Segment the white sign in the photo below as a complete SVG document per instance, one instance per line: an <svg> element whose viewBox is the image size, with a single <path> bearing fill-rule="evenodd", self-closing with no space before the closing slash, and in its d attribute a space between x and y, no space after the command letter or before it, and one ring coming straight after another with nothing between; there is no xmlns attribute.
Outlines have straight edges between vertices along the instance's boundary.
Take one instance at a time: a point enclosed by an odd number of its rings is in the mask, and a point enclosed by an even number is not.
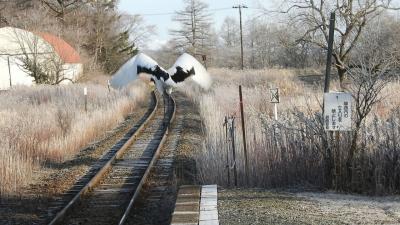
<svg viewBox="0 0 400 225"><path fill-rule="evenodd" d="M280 101L279 93L279 89L277 88L272 88L271 90L270 88L271 96L270 102L273 103L279 103Z"/></svg>
<svg viewBox="0 0 400 225"><path fill-rule="evenodd" d="M339 92L333 92L329 93L324 93L324 126L325 130L330 131L349 131L352 129L351 114L351 104L352 98L351 94L347 93Z"/></svg>
<svg viewBox="0 0 400 225"><path fill-rule="evenodd" d="M86 97L87 93L87 87L84 87L84 94Z"/></svg>

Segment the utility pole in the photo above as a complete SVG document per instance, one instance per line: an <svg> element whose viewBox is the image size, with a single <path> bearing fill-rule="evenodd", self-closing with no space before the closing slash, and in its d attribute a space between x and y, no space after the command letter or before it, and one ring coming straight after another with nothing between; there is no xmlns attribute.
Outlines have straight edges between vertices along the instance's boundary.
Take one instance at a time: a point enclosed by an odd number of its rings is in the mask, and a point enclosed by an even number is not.
<svg viewBox="0 0 400 225"><path fill-rule="evenodd" d="M234 8L238 8L239 9L240 25L240 36L241 52L241 68L243 71L244 67L244 63L243 50L243 42L242 25L242 11L241 13L242 8L249 8L245 5L241 4L237 5L232 7Z"/></svg>
<svg viewBox="0 0 400 225"><path fill-rule="evenodd" d="M330 84L330 78L331 68L332 56L334 40L335 19L335 14L333 11L330 16L329 32L328 43L327 61L326 66L325 82L324 89L324 93L328 93L329 92Z"/></svg>

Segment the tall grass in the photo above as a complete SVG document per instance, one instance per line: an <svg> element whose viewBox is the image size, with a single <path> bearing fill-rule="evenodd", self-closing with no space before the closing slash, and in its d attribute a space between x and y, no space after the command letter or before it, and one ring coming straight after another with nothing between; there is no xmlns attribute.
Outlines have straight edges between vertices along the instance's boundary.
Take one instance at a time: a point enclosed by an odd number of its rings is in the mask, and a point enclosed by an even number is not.
<svg viewBox="0 0 400 225"><path fill-rule="evenodd" d="M194 91L191 87L183 89L199 105L206 135L204 147L199 150L197 156L197 164L200 174L200 179L207 183L217 183L221 185L233 184L233 164L231 142L226 137L226 129L223 125L225 116L235 115L236 119L235 145L236 149L236 163L238 171L238 181L240 186L270 187L300 186L308 186L366 193L397 193L400 187L400 135L399 108L400 99L396 97L395 92L400 87L400 83L391 83L382 94L386 96L385 100L376 105L368 119L364 124L359 142L361 147L357 155L356 163L352 166L353 179L351 183L345 183L346 176L343 164L346 159L352 136L351 132L342 133L338 142L323 130L321 111L322 97L322 87L306 86L296 78L296 71L286 70L260 70L234 71L222 69L213 69L209 71L214 77L214 85L209 92ZM243 85L244 105L249 168L247 181L245 174L244 157L238 95L238 84ZM273 116L273 106L270 102L269 87L279 87L281 91L281 102L278 106L279 121L274 121ZM324 172L328 163L333 163L333 176L327 176ZM332 153L333 158L327 161L327 145ZM228 181L228 172L230 177Z"/></svg>
<svg viewBox="0 0 400 225"><path fill-rule="evenodd" d="M39 169L44 162L60 162L71 157L86 145L103 135L107 131L123 120L126 115L134 111L138 104L145 101L148 95L147 88L142 84L138 84L129 90L109 92L106 87L98 85L88 85L88 104L86 113L84 105L83 85L55 86L20 87L0 93L0 196L18 193L20 187L30 182L34 171Z"/></svg>

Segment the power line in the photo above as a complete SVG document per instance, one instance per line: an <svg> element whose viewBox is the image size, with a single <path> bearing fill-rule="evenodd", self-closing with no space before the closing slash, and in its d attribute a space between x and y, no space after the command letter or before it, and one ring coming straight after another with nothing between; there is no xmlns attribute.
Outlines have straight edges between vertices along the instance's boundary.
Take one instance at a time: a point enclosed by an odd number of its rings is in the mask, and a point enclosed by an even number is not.
<svg viewBox="0 0 400 225"><path fill-rule="evenodd" d="M159 13L145 14L139 14L137 15L148 16L155 16L168 15L172 15L176 13L174 12L170 12L168 13Z"/></svg>
<svg viewBox="0 0 400 225"><path fill-rule="evenodd" d="M158 16L169 15L173 15L177 13L175 12L164 12L162 13L154 13L142 14L138 13L139 15L146 16ZM204 10L208 12L224 11L228 10L232 10L232 8L231 7L228 7L224 8L219 8ZM245 8L256 10L260 10L260 8L251 8L247 7Z"/></svg>

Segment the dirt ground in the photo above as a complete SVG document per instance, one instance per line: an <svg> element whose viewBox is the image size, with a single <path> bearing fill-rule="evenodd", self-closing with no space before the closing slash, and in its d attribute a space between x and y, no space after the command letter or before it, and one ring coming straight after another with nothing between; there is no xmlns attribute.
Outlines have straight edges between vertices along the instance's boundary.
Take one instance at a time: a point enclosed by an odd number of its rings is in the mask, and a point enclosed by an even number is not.
<svg viewBox="0 0 400 225"><path fill-rule="evenodd" d="M235 190L219 189L218 205L220 225L247 225L288 224L392 224L400 224L400 196L376 197L372 197L331 193L305 192L290 192L270 190L255 189Z"/></svg>

